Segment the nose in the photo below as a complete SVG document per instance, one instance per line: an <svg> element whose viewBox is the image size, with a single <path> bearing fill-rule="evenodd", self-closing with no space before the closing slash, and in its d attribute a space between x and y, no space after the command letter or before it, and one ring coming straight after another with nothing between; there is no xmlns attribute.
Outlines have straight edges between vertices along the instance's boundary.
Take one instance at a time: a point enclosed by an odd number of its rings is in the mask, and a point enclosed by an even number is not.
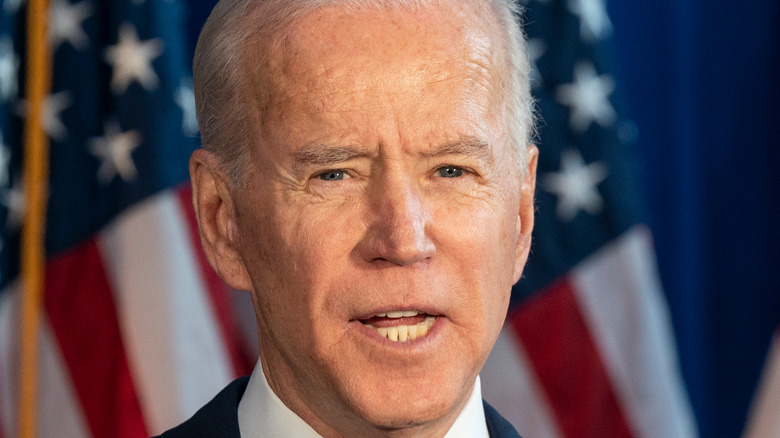
<svg viewBox="0 0 780 438"><path fill-rule="evenodd" d="M418 187L411 181L402 177L386 178L375 185L370 192L370 196L367 232L361 244L361 252L364 259L370 262L387 262L399 266L410 266L431 258L435 252L435 245L428 235L428 227L430 223L430 213Z"/></svg>

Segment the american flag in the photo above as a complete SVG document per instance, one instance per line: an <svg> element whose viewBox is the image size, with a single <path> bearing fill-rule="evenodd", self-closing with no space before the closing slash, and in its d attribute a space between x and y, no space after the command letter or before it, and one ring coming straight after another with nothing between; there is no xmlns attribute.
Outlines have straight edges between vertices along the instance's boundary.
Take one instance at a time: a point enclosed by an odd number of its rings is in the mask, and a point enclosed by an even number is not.
<svg viewBox="0 0 780 438"><path fill-rule="evenodd" d="M621 107L610 44L612 28L604 0L524 0L529 55L534 66L533 85L541 115L536 224L531 252L525 274L513 291L513 304L501 337L482 374L485 398L512 422L521 434L530 437L697 437L694 419L679 371L669 317L656 269L651 234L641 223L641 204L632 159L632 143L637 131Z"/></svg>
<svg viewBox="0 0 780 438"><path fill-rule="evenodd" d="M184 2L177 0L50 0L49 43L53 53L53 83L42 119L50 144L50 175L46 239L47 260L43 312L38 338L36 429L40 437L137 437L155 434L182 422L234 377L251 372L253 320L245 296L226 290L203 258L188 198L187 158L198 142L194 120ZM528 437L693 437L697 433L679 374L666 308L655 270L650 233L642 224L631 164L632 126L620 110L609 45L611 27L603 0L537 0L525 4L530 56L535 64L534 87L541 115L538 208L534 245L525 275L513 292L513 304L507 324L482 375L484 395ZM17 437L21 338L20 328L19 231L26 217L21 172L23 150L22 125L25 115L25 6L23 0L4 0L0 14L0 214L3 223L0 280L0 437ZM248 331L238 327L249 312Z"/></svg>
<svg viewBox="0 0 780 438"><path fill-rule="evenodd" d="M157 0L51 0L47 19L53 71L51 89L43 107L43 128L50 141L45 287L37 347L37 398L34 413L38 437L142 437L161 432L184 420L236 376L249 372L253 363L243 355L230 297L202 257L186 186L188 157L198 143L191 84L190 51L183 1ZM20 1L4 1L0 10L0 139L0 218L3 222L0 289L0 436L18 437L20 382L20 337L19 232L25 216L25 188L21 186L23 147L22 124L29 108L25 101L26 19L26 5Z"/></svg>

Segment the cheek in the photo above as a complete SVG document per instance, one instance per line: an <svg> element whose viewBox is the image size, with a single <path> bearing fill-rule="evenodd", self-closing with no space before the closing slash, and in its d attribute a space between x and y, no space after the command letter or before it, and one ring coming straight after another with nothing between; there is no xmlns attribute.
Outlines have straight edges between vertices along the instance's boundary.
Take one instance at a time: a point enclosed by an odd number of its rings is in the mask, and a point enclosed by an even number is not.
<svg viewBox="0 0 780 438"><path fill-rule="evenodd" d="M437 249L445 259L453 263L457 275L474 290L482 291L478 294L472 294L471 299L483 307L490 307L489 311L494 311L508 302L509 293L511 289L514 263L517 215L511 214L503 203L482 202L467 204L452 204L438 208L433 220L432 235L436 242Z"/></svg>
<svg viewBox="0 0 780 438"><path fill-rule="evenodd" d="M446 240L462 247L468 254L472 254L477 264L491 266L503 269L506 263L512 263L509 259L513 253L514 244L517 239L517 223L519 218L513 207L516 203L494 192L485 197L463 199L437 205L431 225L443 235L447 235Z"/></svg>
<svg viewBox="0 0 780 438"><path fill-rule="evenodd" d="M296 208L287 207L276 212L273 218L272 239L273 253L267 255L274 259L272 275L288 283L288 288L286 301L294 301L299 311L313 314L331 305L327 301L332 298L328 291L337 290L341 285L339 279L346 275L350 264L350 253L361 235L362 223L354 208L327 206L312 204Z"/></svg>
<svg viewBox="0 0 780 438"><path fill-rule="evenodd" d="M327 279L322 277L330 250L334 246L325 238L333 233L318 221L314 221L299 214L291 214L287 207L273 211L269 209L249 219L243 233L243 254L254 288L256 311L260 328L261 344L276 346L289 361L311 356L317 342L314 327L326 323L321 307L328 284Z"/></svg>

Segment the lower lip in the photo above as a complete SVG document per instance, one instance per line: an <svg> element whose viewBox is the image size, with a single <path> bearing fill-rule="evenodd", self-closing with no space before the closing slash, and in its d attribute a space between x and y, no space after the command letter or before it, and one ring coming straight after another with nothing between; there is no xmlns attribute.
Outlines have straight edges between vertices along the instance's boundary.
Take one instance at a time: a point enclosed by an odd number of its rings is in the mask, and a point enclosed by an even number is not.
<svg viewBox="0 0 780 438"><path fill-rule="evenodd" d="M408 340L405 342L395 342L379 334L374 328L368 327L358 320L352 320L349 324L353 326L359 332L383 345L390 346L396 348L417 348L429 343L437 337L443 326L445 318L440 315L437 316L433 325L428 331L426 335L413 340Z"/></svg>

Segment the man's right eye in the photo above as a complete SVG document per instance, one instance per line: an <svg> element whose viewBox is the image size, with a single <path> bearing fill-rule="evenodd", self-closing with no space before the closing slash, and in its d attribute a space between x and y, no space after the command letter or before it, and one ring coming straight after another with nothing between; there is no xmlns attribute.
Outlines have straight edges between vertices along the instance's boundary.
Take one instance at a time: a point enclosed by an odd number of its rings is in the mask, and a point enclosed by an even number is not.
<svg viewBox="0 0 780 438"><path fill-rule="evenodd" d="M343 180L349 178L349 175L345 171L341 170L329 170L318 175L319 179L326 181L338 181Z"/></svg>
<svg viewBox="0 0 780 438"><path fill-rule="evenodd" d="M446 178L458 178L462 176L465 171L461 168L456 166L449 165L441 167L437 170L437 174L441 177Z"/></svg>

